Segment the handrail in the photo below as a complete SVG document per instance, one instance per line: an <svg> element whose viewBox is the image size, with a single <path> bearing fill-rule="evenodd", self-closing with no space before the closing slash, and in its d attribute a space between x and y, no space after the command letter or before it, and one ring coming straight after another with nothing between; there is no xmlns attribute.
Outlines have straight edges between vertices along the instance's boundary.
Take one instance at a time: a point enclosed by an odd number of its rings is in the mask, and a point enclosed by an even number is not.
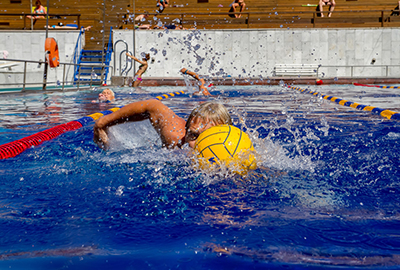
<svg viewBox="0 0 400 270"><path fill-rule="evenodd" d="M53 18L51 17L57 16L62 17L77 17L77 23L78 27L77 30L81 29L80 28L80 20L81 14L62 13L51 13L47 14L43 14L43 16L48 16L48 19L53 20L63 20L59 18ZM26 29L26 20L27 16L38 16L38 14L32 13L0 13L0 17L3 16L17 16L19 17L24 16L23 21L24 19L24 29Z"/></svg>
<svg viewBox="0 0 400 270"><path fill-rule="evenodd" d="M69 83L74 84L74 82L73 77L71 81L66 80L65 76L65 72L66 66L81 66L90 67L93 69L98 67L103 68L110 68L110 66L113 70L113 67L109 65L95 64L87 64L83 65L71 63L64 63L60 62L60 67L61 65L63 67L63 71L62 82L47 82L48 85L57 85L62 84L62 90L64 90L64 86ZM44 61L29 60L9 59L1 59L1 61L17 62L24 63L24 77L22 85L23 85L21 91L25 91L27 85L40 85L43 83L39 81L31 83L26 83L26 75L27 71L26 69L27 63L37 64L41 65L47 63ZM0 83L0 86L4 86L21 85L21 83ZM93 82L91 80L90 83L85 85L91 87L93 86ZM80 84L78 84L77 89L81 88L80 87ZM1 90L0 93L2 93Z"/></svg>
<svg viewBox="0 0 400 270"><path fill-rule="evenodd" d="M172 21L175 19L179 19L181 25L188 24L184 22L186 17L190 17L191 20L196 19L195 16L208 16L212 18L220 19L223 16L228 16L234 14L242 14L242 18L232 18L232 24L236 21L240 24L244 21L248 29L252 23L250 20L250 14L255 24L259 24L258 20L260 17L253 15L264 15L268 17L267 19L281 19L282 15L287 15L293 19L293 17L298 17L303 14L305 19L311 19L309 24L316 28L316 21L323 23L341 23L341 17L336 15L343 13L343 14L358 13L374 13L376 16L367 16L369 17L377 19L376 23L381 22L381 27L385 27L384 23L386 19L392 17L384 14L398 10L393 9L381 9L379 10L346 10L342 11L334 10L332 17L327 17L321 18L317 16L322 12L320 11L256 11L234 12L163 12L162 15L164 18L169 16L168 21ZM125 14L119 14L119 21L121 25L118 26L133 24L130 20L124 20L128 16ZM149 16L161 16L157 13L149 13ZM356 16L355 20L360 20L360 18ZM201 18L197 21L201 23Z"/></svg>
<svg viewBox="0 0 400 270"><path fill-rule="evenodd" d="M133 65L132 64L133 60L131 61L130 62L126 55L125 59L128 60L125 63L124 69L121 68L123 54L127 52L131 54L132 56L132 52L131 52L127 50L124 50L120 52L119 63L120 72L120 76L123 76L124 72L127 76L129 74L127 73L131 70ZM130 63L129 69L128 67L128 63Z"/></svg>
<svg viewBox="0 0 400 270"><path fill-rule="evenodd" d="M107 52L111 52L112 50L112 33L113 33L112 31L113 27L110 27L109 42L108 40Z"/></svg>
<svg viewBox="0 0 400 270"><path fill-rule="evenodd" d="M25 16L29 15L33 16L33 15L37 16L41 14L33 13L4 13L0 12L0 16ZM52 16L81 16L81 14L62 13L50 13L47 15ZM42 16L46 15L48 14L42 14Z"/></svg>
<svg viewBox="0 0 400 270"><path fill-rule="evenodd" d="M292 14L307 13L311 14L316 13L321 13L321 11L270 11L272 12L264 11L256 11L252 12L248 11L242 12L215 12L209 11L211 12L180 12L170 13L164 12L163 11L162 16L178 15L219 15L240 14L262 14L271 15L288 14ZM373 12L382 12L380 11L388 12L397 11L395 10L347 10L339 11L335 10L331 12L334 13L353 13L358 12L362 13ZM160 14L158 13L149 13L149 16L160 16ZM234 18L232 19L236 19L238 18ZM335 17L330 17L333 18Z"/></svg>
<svg viewBox="0 0 400 270"><path fill-rule="evenodd" d="M124 40L117 40L114 44L114 68L116 65L116 51L117 53L116 47L117 49L117 44L121 42L124 44L125 44L125 50L122 51L120 55L119 62L120 60L120 77L122 74L121 64L122 56L122 52L127 51L125 52L129 52L128 47L128 45L126 41ZM113 75L115 76L115 68L113 71ZM127 67L127 63L126 66L125 65L124 69L125 71ZM128 56L126 56L126 64L127 62Z"/></svg>
<svg viewBox="0 0 400 270"><path fill-rule="evenodd" d="M75 48L74 50L73 63L76 65L77 63L82 50L82 33L85 32L81 30L78 36ZM77 70L77 66L75 66L74 67L74 74L75 74Z"/></svg>
<svg viewBox="0 0 400 270"><path fill-rule="evenodd" d="M369 17L380 19L376 22L381 22L380 27L386 27L384 22L391 23L390 19L392 16L384 15L390 12L399 12L394 9L381 9L377 10L335 10L331 13L335 14L329 18L319 18L318 15L320 11L275 11L274 10L268 11L264 11L230 12L177 12L166 12L162 13L163 16L175 16L180 19L182 26L184 23L184 18L188 16L194 16L196 15L201 16L205 15L212 16L220 16L222 15L227 16L231 14L242 14L244 18L238 19L231 19L241 24L245 18L245 22L244 24L248 29L254 23L259 24L259 17L255 15L265 15L269 17L268 19L280 19L281 15L297 16L303 14L305 19L313 18L309 23L313 28L317 27L317 22L326 23L346 23L340 21L341 17L334 16L341 13L345 14L348 13L379 13L379 15L371 16ZM48 14L50 20L61 20L50 18L53 16L76 16L77 20L78 30L80 27L80 20L81 14L62 13L54 14ZM31 13L0 13L0 16L24 16L24 29L26 29L26 17L29 15L38 15ZM161 15L157 13L149 13L149 15L156 16ZM119 16L125 17L127 14L120 14ZM121 25L124 20L119 19ZM347 22L347 24L352 24L351 22ZM249 21L251 17L253 21ZM361 18L353 18L358 20Z"/></svg>
<svg viewBox="0 0 400 270"><path fill-rule="evenodd" d="M49 17L48 18L48 19L55 20L62 20L59 18L51 18L52 16L56 16L73 17L77 17L77 30L81 29L80 28L80 20L81 14L55 14L49 13L51 14L43 14ZM36 16L39 14L35 14L33 13L31 14L25 14L24 17L24 29L26 29L26 19L28 15L32 16ZM62 29L61 27L60 29ZM31 30L33 30L32 28Z"/></svg>
<svg viewBox="0 0 400 270"><path fill-rule="evenodd" d="M109 39L106 52L106 64L109 64L111 61L111 57L113 49L112 44L112 31L113 27L110 27ZM104 83L108 82L107 81L107 76L109 71L107 67L106 69L105 78L101 78L104 79ZM103 75L103 72L102 73Z"/></svg>

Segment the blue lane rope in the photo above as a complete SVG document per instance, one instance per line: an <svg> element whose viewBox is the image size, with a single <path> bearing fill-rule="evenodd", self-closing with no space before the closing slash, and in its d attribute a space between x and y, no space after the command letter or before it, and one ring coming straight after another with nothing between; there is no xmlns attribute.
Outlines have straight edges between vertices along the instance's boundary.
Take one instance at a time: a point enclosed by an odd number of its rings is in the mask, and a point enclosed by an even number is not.
<svg viewBox="0 0 400 270"><path fill-rule="evenodd" d="M351 107L360 110L370 111L376 114L378 114L391 120L400 120L400 113L389 110L382 109L377 107L370 106L357 103L346 100L331 96L320 94L322 93L315 92L311 90L299 88L294 86L286 85L286 87L297 90L303 93L306 93L311 94L316 96L319 95L323 98L327 100L329 100L343 106Z"/></svg>
<svg viewBox="0 0 400 270"><path fill-rule="evenodd" d="M378 85L369 85L365 84L353 83L353 85L358 86L371 87L375 87L385 89L400 89L400 86L394 86Z"/></svg>

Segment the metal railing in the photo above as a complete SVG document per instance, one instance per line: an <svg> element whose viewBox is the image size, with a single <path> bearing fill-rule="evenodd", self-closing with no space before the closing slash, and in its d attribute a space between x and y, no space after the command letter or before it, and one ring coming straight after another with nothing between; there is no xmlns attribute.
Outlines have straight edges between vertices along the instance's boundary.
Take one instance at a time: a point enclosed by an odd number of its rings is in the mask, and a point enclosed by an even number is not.
<svg viewBox="0 0 400 270"><path fill-rule="evenodd" d="M113 30L112 32L113 28L114 27L110 27L109 38L106 51L106 57L105 62L106 64L110 64L113 50L112 42ZM108 77L109 71L108 67L107 69L106 67L105 77L101 79L104 80L106 82Z"/></svg>
<svg viewBox="0 0 400 270"><path fill-rule="evenodd" d="M39 78L34 82L27 82L27 73L32 72L27 70L27 64L37 64L39 67L47 62L41 61L28 60L8 59L1 59L1 62L19 63L23 63L23 79L22 83L0 83L0 90L5 86L18 86L23 85L20 88L15 90L25 91L28 86L33 86L37 87L42 85L43 81L40 80L43 78ZM63 71L62 74L62 80L56 81L58 82L53 82L47 81L46 86L58 86L64 91L65 86L69 85L73 86L75 85L77 89L91 87L95 86L95 81L91 79L87 83L79 82L74 82L74 76L72 75L70 81L66 76L66 66L79 66L78 64L70 63L59 63ZM99 64L95 64L91 65L85 64L84 67L91 67L93 74L94 69L99 67L102 68L113 68L112 66L108 66ZM43 90L47 89L43 86ZM0 73L3 71L0 68ZM78 78L80 80L80 74Z"/></svg>
<svg viewBox="0 0 400 270"><path fill-rule="evenodd" d="M49 20L54 20L61 21L59 20L64 20L66 19L61 17L76 17L77 30L78 29L80 29L80 20L81 14L77 14L53 13L55 14L52 13L48 14L44 14L40 16L46 17L47 15ZM0 18L4 16L5 17L15 17L20 20L22 16L23 18L23 23L24 29L27 29L27 19L30 20L27 16L38 16L38 14L30 13L0 13ZM31 30L33 30L30 25Z"/></svg>
<svg viewBox="0 0 400 270"><path fill-rule="evenodd" d="M117 65L116 63L117 51L117 44L121 43L121 42L125 45L125 49L120 52L119 57L119 76L123 76L125 72L125 76L132 68L132 63L133 61L128 62L128 56L126 56L125 53L128 52L131 54L133 53L129 51L127 42L124 40L117 40L114 44L114 60L113 58L114 63L114 67L118 66ZM122 67L122 58L125 56L125 65L123 69ZM115 68L114 70L113 74L115 77ZM128 63L130 63L130 66L128 66Z"/></svg>
<svg viewBox="0 0 400 270"><path fill-rule="evenodd" d="M376 26L385 27L390 26L393 21L400 22L396 17L390 15L398 10L347 10L345 11L332 11L332 17L320 17L321 11L299 11L261 12L257 11L253 12L210 12L206 13L194 12L187 12L173 13L163 12L161 15L157 13L148 13L152 17L158 17L162 16L161 21L166 24L174 23L175 25L190 26L194 24L198 26L201 25L214 23L216 29L220 26L233 24L236 27L241 28L237 25L242 25L249 29L252 25L285 23L288 25L295 25L299 23L315 28L323 24L345 24L350 25L358 23L361 24L365 21L376 24ZM129 20L129 13L119 15L119 27L121 27L133 24L133 18ZM242 18L230 18L228 15L241 14ZM360 14L357 16L348 16L355 13Z"/></svg>
<svg viewBox="0 0 400 270"><path fill-rule="evenodd" d="M81 14L44 14L44 17L48 16L48 19L51 20L56 20L60 21L61 19L61 17L77 17L77 29L80 29L80 20ZM38 14L24 14L24 29L26 29L26 20L28 15L31 16L38 16ZM32 27L31 25L31 30L33 30ZM63 28L58 28L61 29Z"/></svg>
<svg viewBox="0 0 400 270"><path fill-rule="evenodd" d="M81 30L78 36L77 41L75 46L73 55L74 71L74 77L77 72L78 62L79 57L83 48L83 42L82 35L83 31Z"/></svg>

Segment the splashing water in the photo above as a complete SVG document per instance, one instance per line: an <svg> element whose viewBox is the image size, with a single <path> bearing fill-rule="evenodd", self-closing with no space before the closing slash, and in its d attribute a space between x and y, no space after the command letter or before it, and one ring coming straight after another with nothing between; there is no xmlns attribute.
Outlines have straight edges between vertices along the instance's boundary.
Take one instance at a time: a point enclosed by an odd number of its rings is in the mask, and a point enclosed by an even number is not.
<svg viewBox="0 0 400 270"><path fill-rule="evenodd" d="M368 112L348 110L326 102L320 97L311 97L286 89L282 80L278 87L234 86L213 88L214 100L225 104L229 109L235 124L248 133L258 154L259 168L242 178L223 169L215 173L194 169L193 154L189 148L171 150L162 148L158 135L148 122L121 125L110 128L111 151L102 152L93 144L93 125L65 134L54 140L28 150L17 158L3 161L0 166L3 179L1 191L3 207L1 229L7 233L3 238L3 269L34 258L44 264L63 262L63 266L82 265L90 260L90 264L104 266L105 259L116 265L130 265L133 260L138 268L185 268L185 263L190 262L193 269L218 269L225 263L243 269L258 267L275 268L316 267L314 268L365 266L375 268L400 265L397 236L398 232L399 186L397 178L399 165L398 141L400 128L397 123L383 120ZM30 106L18 104L6 112L2 109L1 139L2 143L34 133L59 117L57 125L106 108L98 107L88 109L94 94L82 92L70 94L64 106L57 100L46 105L34 99L29 101ZM179 44L197 59L188 68L197 72L210 59L209 70L215 70L218 76L229 76L218 64L218 52L213 51L198 31L192 31L181 39L167 41ZM119 99L112 107L123 105L126 100L141 100L183 88L155 89L149 87L149 93L141 94L125 88L116 89ZM162 101L185 119L192 109L205 99L188 96ZM190 94L197 90L196 82L184 74L186 88ZM35 108L29 123L25 114ZM164 58L169 51L159 46ZM55 254L50 258L43 258L44 254ZM157 33L160 38L170 33ZM54 244L61 248L54 251ZM83 260L74 259L76 254ZM159 51L152 48L154 55ZM353 96L361 97L359 92Z"/></svg>

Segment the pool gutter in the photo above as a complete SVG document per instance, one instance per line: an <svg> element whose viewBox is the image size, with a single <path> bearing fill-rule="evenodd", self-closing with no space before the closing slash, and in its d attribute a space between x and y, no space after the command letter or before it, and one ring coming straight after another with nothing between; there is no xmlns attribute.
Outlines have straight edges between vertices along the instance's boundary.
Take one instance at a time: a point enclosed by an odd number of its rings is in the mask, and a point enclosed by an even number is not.
<svg viewBox="0 0 400 270"><path fill-rule="evenodd" d="M293 85L316 85L316 77L281 77L259 78L233 78L229 77L223 78L217 77L219 78L206 79L207 82L211 82L215 85L278 85L282 83ZM325 84L341 84L339 85L356 83L363 84L400 84L400 78L344 78L319 78ZM181 77L169 78L153 77L144 77L141 86L185 86L185 80ZM111 78L111 86L127 86L132 85L133 77L121 77L115 76Z"/></svg>

